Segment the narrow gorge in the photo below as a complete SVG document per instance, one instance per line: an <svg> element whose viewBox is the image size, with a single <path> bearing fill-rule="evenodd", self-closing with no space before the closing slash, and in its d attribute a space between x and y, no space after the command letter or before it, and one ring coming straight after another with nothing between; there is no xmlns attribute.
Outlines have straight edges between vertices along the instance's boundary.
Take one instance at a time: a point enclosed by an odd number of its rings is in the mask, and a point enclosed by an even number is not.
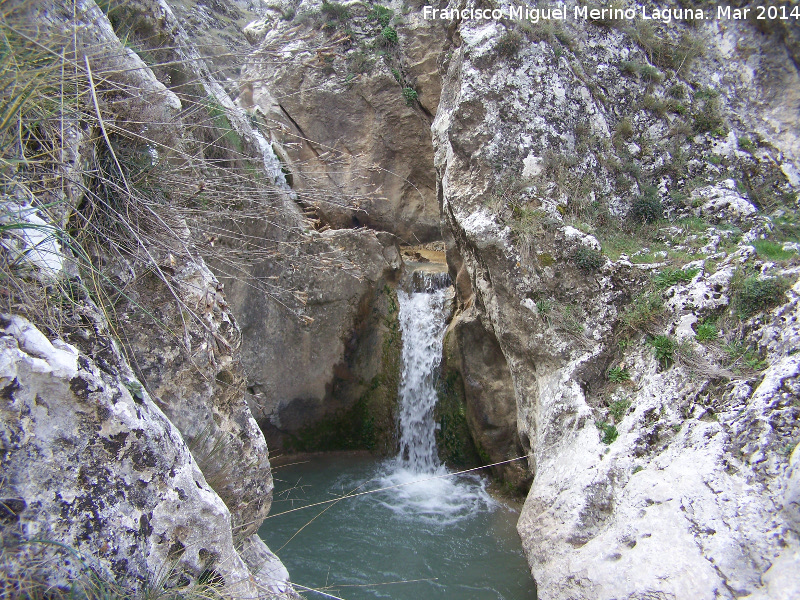
<svg viewBox="0 0 800 600"><path fill-rule="evenodd" d="M0 498L0 596L11 598L220 598L677 599L795 599L800 593L800 7L796 1L643 0L638 2L455 0L428 5L418 0L4 0L0 14Z"/></svg>

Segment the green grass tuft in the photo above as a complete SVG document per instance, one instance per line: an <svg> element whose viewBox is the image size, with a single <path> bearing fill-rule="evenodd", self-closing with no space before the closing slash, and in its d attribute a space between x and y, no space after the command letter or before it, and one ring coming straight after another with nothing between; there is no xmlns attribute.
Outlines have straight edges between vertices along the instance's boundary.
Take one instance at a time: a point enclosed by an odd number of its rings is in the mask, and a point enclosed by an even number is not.
<svg viewBox="0 0 800 600"><path fill-rule="evenodd" d="M580 269L585 272L594 272L600 269L604 263L604 259L601 252L585 246L581 246L576 249L573 255L575 262Z"/></svg>
<svg viewBox="0 0 800 600"><path fill-rule="evenodd" d="M698 325L695 336L695 339L700 342L715 340L718 336L718 331L715 321L706 319Z"/></svg>
<svg viewBox="0 0 800 600"><path fill-rule="evenodd" d="M609 445L617 439L619 434L617 428L612 424L608 423L604 421L599 421L595 423L597 427L601 432L602 436L600 441L604 444Z"/></svg>
<svg viewBox="0 0 800 600"><path fill-rule="evenodd" d="M776 261L785 261L797 256L793 251L783 249L783 244L768 240L755 240L752 244L755 248L759 256Z"/></svg>
<svg viewBox="0 0 800 600"><path fill-rule="evenodd" d="M663 290L672 286L678 283L691 281L700 271L700 268L680 269L674 269L668 268L663 270L653 277L653 282L656 288L660 290Z"/></svg>
<svg viewBox="0 0 800 600"><path fill-rule="evenodd" d="M674 339L666 335L658 335L647 341L653 348L656 358L663 369L669 368L674 363L674 355L677 345Z"/></svg>
<svg viewBox="0 0 800 600"><path fill-rule="evenodd" d="M760 312L777 306L785 300L784 295L790 286L788 281L779 277L759 278L761 277L753 275L741 281L734 281L731 285L733 292L733 304L740 318L748 318Z"/></svg>
<svg viewBox="0 0 800 600"><path fill-rule="evenodd" d="M608 381L615 383L620 383L631 380L630 374L628 370L624 368L620 367L614 367L609 369L606 375Z"/></svg>

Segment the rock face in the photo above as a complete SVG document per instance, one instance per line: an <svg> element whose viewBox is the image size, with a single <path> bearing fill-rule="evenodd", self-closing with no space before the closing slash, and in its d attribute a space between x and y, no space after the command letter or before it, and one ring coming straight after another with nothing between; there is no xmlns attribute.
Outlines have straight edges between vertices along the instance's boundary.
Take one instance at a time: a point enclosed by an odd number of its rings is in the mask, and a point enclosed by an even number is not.
<svg viewBox="0 0 800 600"><path fill-rule="evenodd" d="M153 587L221 585L231 597L296 598L285 569L254 533L271 507L272 482L266 443L246 403L240 354L241 334L216 279L198 251L212 246L201 234L208 225L185 199L187 177L196 186L199 172L214 186L214 172L247 162L265 183L250 194L278 196L258 207L299 222L300 212L280 194L282 178L273 167L278 161L241 113L223 114L232 103L198 58L167 4L156 2L137 15L142 3L125 3L126 13L106 5L111 20L91 1L67 8L49 3L11 5L3 30L35 36L35 48L68 47L79 75L60 84L80 91L90 104L65 105L71 116L70 126L37 129L37 137L53 149L66 143L68 150L57 157L45 150L34 164L3 174L4 187L11 176L37 192L22 195L18 184L9 188L19 202L3 214L3 275L11 284L3 296L5 307L27 314L37 324L10 313L2 319L4 489L3 570L34 585L63 586L73 580L90 581L94 576L121 593L138 594ZM130 42L145 30L156 44L171 38L169 49L182 61L171 62L176 93L168 89L138 55L122 45L114 29L130 28ZM228 145L204 145L182 113L187 97L186 78L209 94L200 110L226 132ZM19 72L42 89L53 89L49 67L59 53L45 51L32 70ZM29 102L18 105L20 126L27 133L40 107ZM24 231L46 231L45 240ZM75 221L81 233L72 237Z"/></svg>
<svg viewBox="0 0 800 600"><path fill-rule="evenodd" d="M50 340L24 318L3 315L0 342L0 384L3 390L2 416L3 518L4 573L27 581L56 586L87 579L91 568L121 589L139 590L156 584L185 585L201 575L221 577L231 596L272 597L270 592L289 591L285 578L255 581L233 543L230 512L218 495L210 488L175 426L164 416L112 345L102 368L76 348L60 340ZM53 543L68 543L68 552ZM162 572L166 581L154 580Z"/></svg>
<svg viewBox="0 0 800 600"><path fill-rule="evenodd" d="M798 278L797 258L788 251L778 262L762 254L770 243L779 249L786 239L780 224L795 217L797 193L796 69L778 37L766 40L744 23L704 22L697 29L621 21L588 22L578 19L565 24L462 20L455 33L433 132L442 211L459 308L452 332L485 329L484 344L465 344L452 353L478 365L495 340L508 372L483 373L514 394L519 440L534 478L518 527L541 598L673 597L678 598L791 597L797 585L798 543L790 455L798 443L797 362L786 343L797 336L797 286L783 294ZM498 408L475 396L487 415ZM651 232L639 226L669 217Z"/></svg>
<svg viewBox="0 0 800 600"><path fill-rule="evenodd" d="M413 244L440 239L438 205L429 130L438 102L441 85L438 63L446 37L443 28L436 22L423 20L417 9L401 14L402 3L389 4L383 12L361 3L342 4L287 3L282 12L274 11L264 20L250 25L247 30L257 49L241 77L242 91L237 102L261 120L282 160L301 203L313 217L334 228L365 226L394 233L404 242Z"/></svg>
<svg viewBox="0 0 800 600"><path fill-rule="evenodd" d="M302 314L296 315L243 280L229 282L228 287L233 309L239 316L245 341L243 359L249 375L248 401L272 449L312 450L369 448L380 453L392 453L396 445L395 422L397 379L399 372L399 335L395 283L403 266L392 234L367 231L338 230L315 235L303 251L312 256L338 255L341 260L327 266L317 262L301 265L293 273L270 260L254 266L253 276L259 278L280 277L280 284L286 288L304 290Z"/></svg>

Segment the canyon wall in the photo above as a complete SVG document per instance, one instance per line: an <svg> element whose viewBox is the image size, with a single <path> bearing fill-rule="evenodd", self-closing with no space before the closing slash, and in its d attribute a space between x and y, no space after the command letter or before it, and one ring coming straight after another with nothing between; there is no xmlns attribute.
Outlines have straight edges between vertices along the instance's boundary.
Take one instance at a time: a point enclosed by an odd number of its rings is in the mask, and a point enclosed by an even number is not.
<svg viewBox="0 0 800 600"><path fill-rule="evenodd" d="M512 381L519 438L534 478L518 527L542 598L688 597L791 597L797 590L796 468L798 363L791 348L798 334L796 240L798 72L778 32L756 30L750 23L714 20L666 25L635 19L570 20L538 22L460 20L454 39L433 132L444 227L449 230L448 253L465 321L477 319L501 350Z"/></svg>
<svg viewBox="0 0 800 600"><path fill-rule="evenodd" d="M216 2L133 0L96 4L86 0L68 9L54 2L11 2L2 25L38 68L14 71L21 82L71 100L58 107L20 97L18 131L3 127L2 273L12 284L2 295L2 516L5 571L59 587L90 570L106 572L124 588L224 584L231 596L295 597L284 567L254 534L272 504L267 442L273 451L357 448L394 453L399 337L395 288L404 269L399 244L444 240L456 310L446 335L442 393L466 422L439 434L455 455L487 463L528 456L494 472L527 497L518 528L541 598L791 598L798 594L800 309L797 203L800 172L797 24L695 18L671 23L606 16L557 20L424 20L421 3ZM486 8L488 3L463 0L449 8ZM469 431L475 447L451 438ZM716 5L698 2L690 8L714 12Z"/></svg>

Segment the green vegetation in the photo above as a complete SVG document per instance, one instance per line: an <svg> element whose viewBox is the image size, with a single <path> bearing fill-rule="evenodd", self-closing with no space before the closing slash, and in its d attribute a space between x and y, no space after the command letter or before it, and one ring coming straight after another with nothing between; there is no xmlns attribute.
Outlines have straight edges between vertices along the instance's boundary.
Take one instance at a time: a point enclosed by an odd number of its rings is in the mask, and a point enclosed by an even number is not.
<svg viewBox="0 0 800 600"><path fill-rule="evenodd" d="M747 137L739 137L738 140L738 148L742 150L747 152L752 153L756 150L756 145Z"/></svg>
<svg viewBox="0 0 800 600"><path fill-rule="evenodd" d="M658 195L658 190L653 186L646 186L641 193L634 201L629 212L629 218L634 221L642 223L653 223L663 218L663 207L660 199Z"/></svg>
<svg viewBox="0 0 800 600"><path fill-rule="evenodd" d="M347 58L349 69L353 74L362 74L371 72L375 65L376 59L369 54L360 50L349 53Z"/></svg>
<svg viewBox="0 0 800 600"><path fill-rule="evenodd" d="M777 306L784 301L784 295L790 286L789 282L779 277L769 277L765 278L755 275L744 277L739 273L731 282L731 289L733 293L733 305L739 316L746 319L760 312Z"/></svg>
<svg viewBox="0 0 800 600"><path fill-rule="evenodd" d="M624 117L617 125L615 131L616 136L623 139L629 139L633 135L634 131L633 125L628 117Z"/></svg>
<svg viewBox="0 0 800 600"><path fill-rule="evenodd" d="M404 87L402 90L402 94L408 106L413 106L418 100L418 94L413 88L409 87Z"/></svg>
<svg viewBox="0 0 800 600"><path fill-rule="evenodd" d="M629 371L625 368L621 367L613 367L607 371L606 376L609 381L615 383L622 383L630 380L630 375Z"/></svg>
<svg viewBox="0 0 800 600"><path fill-rule="evenodd" d="M369 18L380 24L380 26L384 28L388 26L392 18L394 13L392 10L380 5L374 4L368 16Z"/></svg>
<svg viewBox="0 0 800 600"><path fill-rule="evenodd" d="M393 46L398 44L399 40L398 35L396 30L390 26L386 25L381 31L379 39L381 45L386 46Z"/></svg>
<svg viewBox="0 0 800 600"><path fill-rule="evenodd" d="M650 62L663 69L669 69L681 75L685 75L689 72L694 61L705 53L702 40L690 32L684 31L678 39L673 39L668 33L660 34L656 29L651 21L637 20L633 27L629 29L629 33L646 54Z"/></svg>
<svg viewBox="0 0 800 600"><path fill-rule="evenodd" d="M594 272L600 269L604 263L604 259L601 252L585 246L580 246L574 251L573 258L577 266L584 272Z"/></svg>
<svg viewBox="0 0 800 600"><path fill-rule="evenodd" d="M677 345L674 339L666 335L656 335L648 340L648 344L651 345L654 351L656 358L663 369L669 368L674 363L674 355Z"/></svg>
<svg viewBox="0 0 800 600"><path fill-rule="evenodd" d="M401 339L399 319L399 307L395 290L385 284L376 302L385 312L383 319L383 334L380 369L370 381L361 384L366 388L356 402L351 406L326 415L318 421L304 427L286 441L287 449L295 451L367 450L380 455L387 455L395 451L396 424L394 416L398 401L397 397L401 367Z"/></svg>
<svg viewBox="0 0 800 600"><path fill-rule="evenodd" d="M656 288L657 289L662 290L678 283L691 281L700 271L700 268L682 269L676 269L666 268L653 277L653 282Z"/></svg>
<svg viewBox="0 0 800 600"><path fill-rule="evenodd" d="M735 340L724 345L723 349L726 353L728 357L727 366L731 367L736 371L741 371L743 365L750 370L763 370L768 366L766 361L760 357L756 347L747 345L744 341L739 340Z"/></svg>
<svg viewBox="0 0 800 600"><path fill-rule="evenodd" d="M601 442L604 444L609 445L617 439L619 434L617 428L612 424L608 423L604 421L599 421L595 423L597 427L601 432Z"/></svg>
<svg viewBox="0 0 800 600"><path fill-rule="evenodd" d="M621 320L625 330L629 331L638 330L644 330L648 325L652 325L659 318L663 312L663 301L660 293L650 290L646 290L638 295L621 316Z"/></svg>
<svg viewBox="0 0 800 600"><path fill-rule="evenodd" d="M497 42L496 46L496 50L499 56L506 58L510 58L516 56L522 47L523 39L521 34L514 30L509 30L502 35Z"/></svg>
<svg viewBox="0 0 800 600"><path fill-rule="evenodd" d="M552 302L547 299L541 299L534 302L538 312L543 315L546 315L552 311L553 307Z"/></svg>
<svg viewBox="0 0 800 600"><path fill-rule="evenodd" d="M620 423L624 417L627 413L631 405L630 400L626 399L622 399L614 401L609 405L609 413L613 418L615 423Z"/></svg>
<svg viewBox="0 0 800 600"><path fill-rule="evenodd" d="M116 582L118 578L101 563L58 541L46 540L30 540L3 547L0 551L0 590L4 591L4 598L20 600L230 600L231 596L222 579L212 568L207 568L198 576L188 577L175 556L170 555L157 580L145 583L142 590L137 594ZM64 583L57 587L45 580L47 573L53 574L58 573Z"/></svg>
<svg viewBox="0 0 800 600"><path fill-rule="evenodd" d="M717 326L714 320L707 319L698 324L696 331L695 338L697 341L702 342L715 340L718 336L718 331Z"/></svg>
<svg viewBox="0 0 800 600"><path fill-rule="evenodd" d="M725 123L720 111L719 94L715 90L708 88L702 88L694 93L694 110L692 114L692 122L693 130L697 133L711 133L716 136L720 137L726 134Z"/></svg>
<svg viewBox="0 0 800 600"><path fill-rule="evenodd" d="M667 90L667 94L672 98L677 100L681 100L687 98L687 93L686 88L683 83L678 82L671 85Z"/></svg>
<svg viewBox="0 0 800 600"><path fill-rule="evenodd" d="M648 64L644 64L628 61L623 61L620 66L620 70L625 74L631 76L635 76L639 78L643 81L649 84L657 84L663 82L663 74L655 67Z"/></svg>
<svg viewBox="0 0 800 600"><path fill-rule="evenodd" d="M446 367L437 384L438 400L434 408L434 418L438 426L435 434L437 447L440 459L449 465L458 468L466 468L492 462L485 451L479 452L474 445L466 417L466 403L462 379L460 373L453 369Z"/></svg>
<svg viewBox="0 0 800 600"><path fill-rule="evenodd" d="M783 244L769 240L757 240L752 243L760 257L775 261L787 261L798 255L792 251L783 249Z"/></svg>
<svg viewBox="0 0 800 600"><path fill-rule="evenodd" d="M347 21L351 16L349 9L345 5L335 2L330 2L327 0L323 0L320 10L321 14L326 17L327 20L326 27L335 28L337 23Z"/></svg>

